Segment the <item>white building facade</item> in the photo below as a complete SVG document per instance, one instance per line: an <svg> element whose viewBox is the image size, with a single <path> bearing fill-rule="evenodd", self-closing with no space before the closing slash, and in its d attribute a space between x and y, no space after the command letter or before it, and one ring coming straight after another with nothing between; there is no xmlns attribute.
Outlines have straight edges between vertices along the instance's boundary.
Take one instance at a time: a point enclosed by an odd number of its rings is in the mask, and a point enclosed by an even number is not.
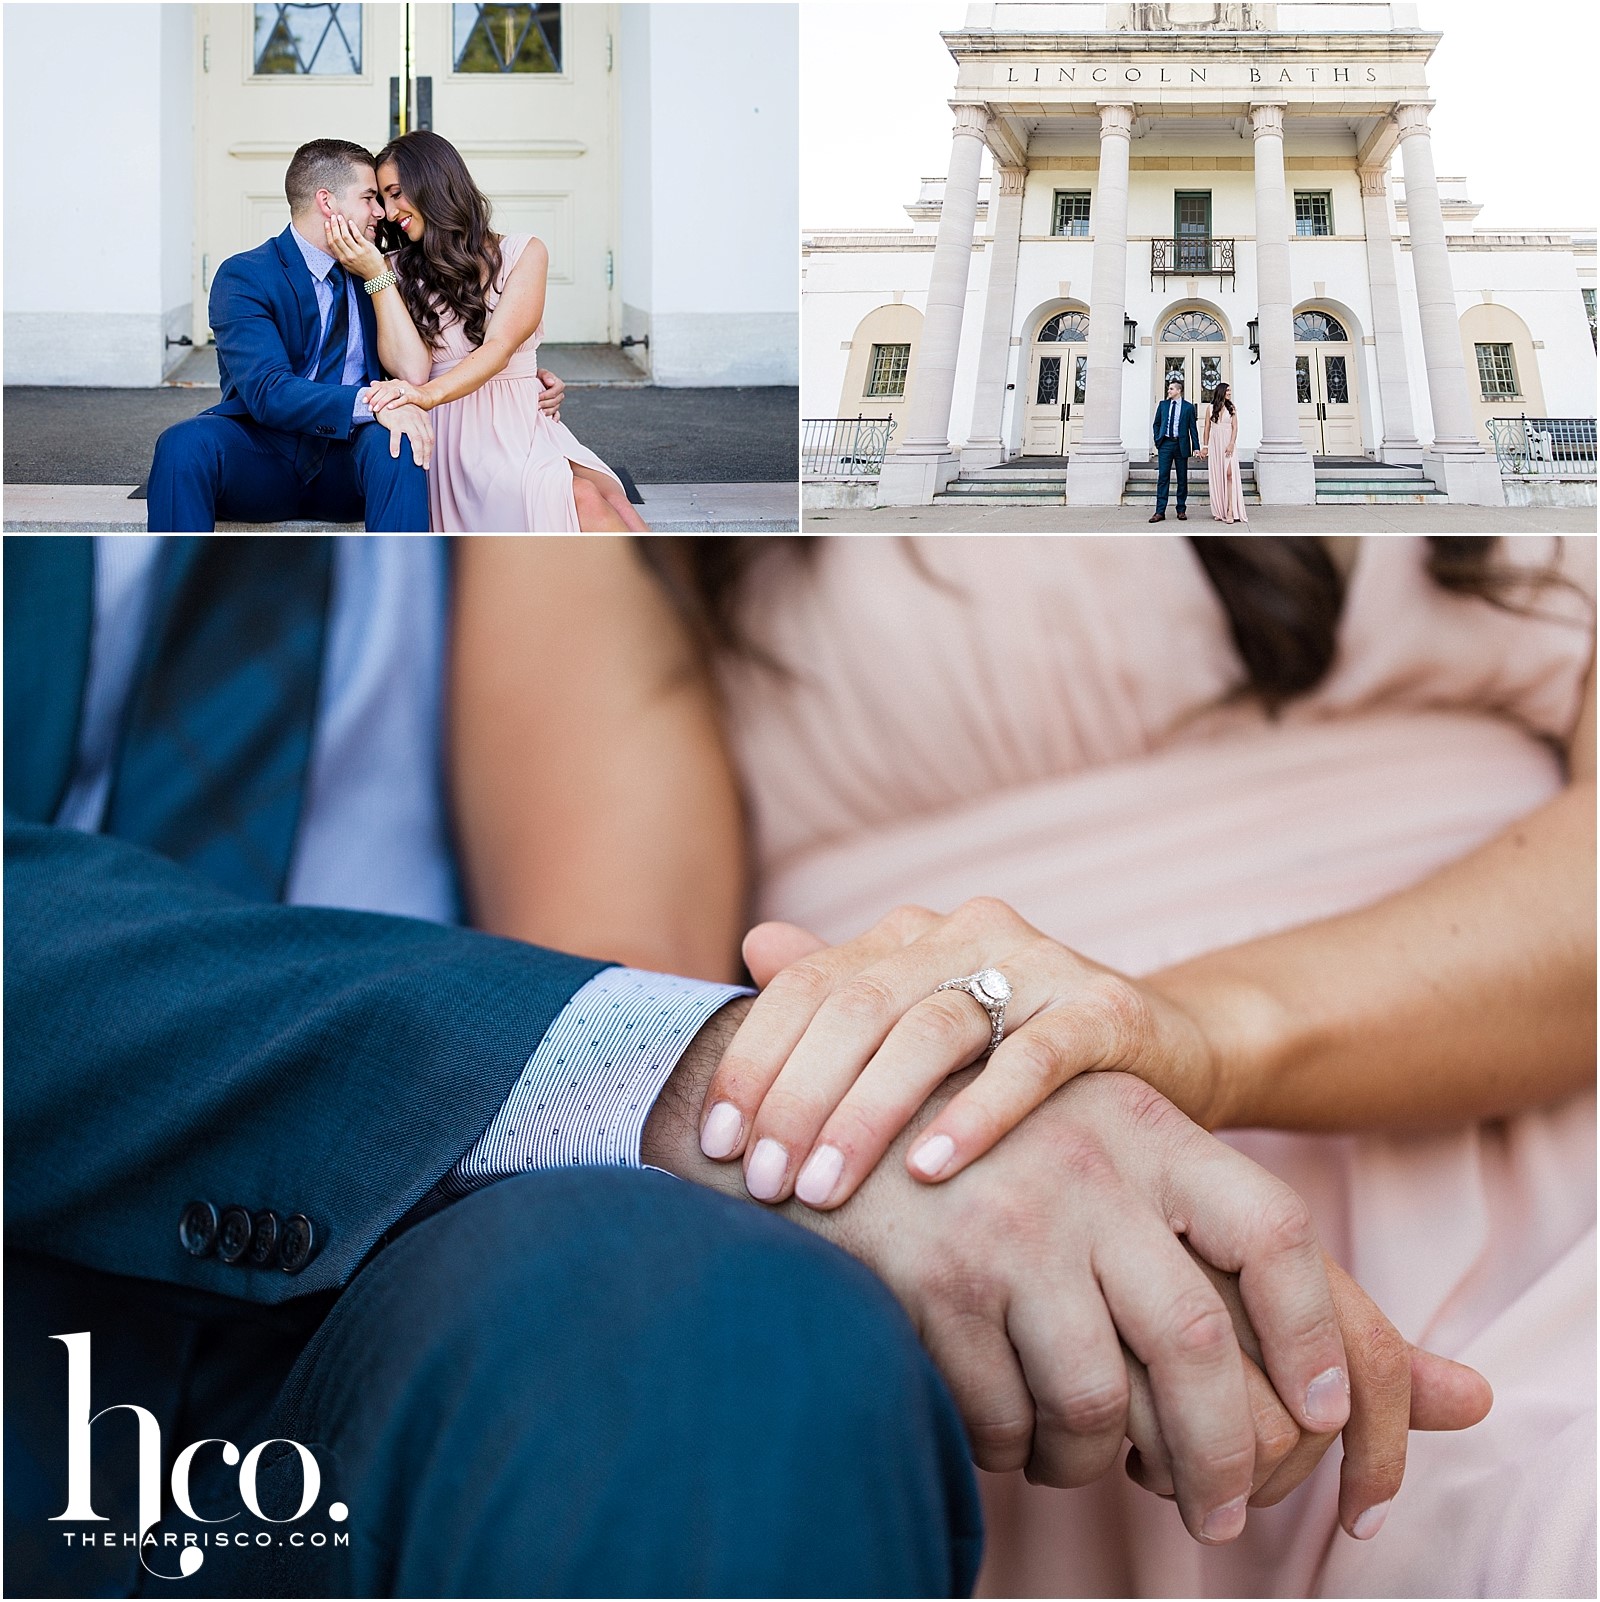
<svg viewBox="0 0 1600 1602"><path fill-rule="evenodd" d="M537 233L551 251L546 331L552 342L620 345L654 382L670 386L796 383L798 319L794 258L798 99L794 68L798 11L792 4L5 4L5 383L124 387L156 386L209 333L205 306L215 266L280 231L289 219L282 178L295 147L313 137L345 137L375 150L405 127L431 127L455 143L493 204L498 229ZM703 173L722 171L743 195L738 212L704 205Z"/></svg>
<svg viewBox="0 0 1600 1602"><path fill-rule="evenodd" d="M1506 496L1487 427L1492 416L1594 417L1594 234L1476 231L1465 179L1437 176L1428 123L1427 63L1441 36L1418 28L1415 5L973 4L962 31L943 35L957 66L949 172L924 182L907 230L804 234L802 414L811 418L895 417L895 434L877 486L878 505L926 504L956 477L1027 457L1066 462L1066 497L1078 505L1121 500L1130 467L1151 457L1151 419L1172 375L1199 404L1219 379L1230 383L1263 503L1314 503L1316 462L1368 460L1417 467L1454 502L1502 505Z"/></svg>

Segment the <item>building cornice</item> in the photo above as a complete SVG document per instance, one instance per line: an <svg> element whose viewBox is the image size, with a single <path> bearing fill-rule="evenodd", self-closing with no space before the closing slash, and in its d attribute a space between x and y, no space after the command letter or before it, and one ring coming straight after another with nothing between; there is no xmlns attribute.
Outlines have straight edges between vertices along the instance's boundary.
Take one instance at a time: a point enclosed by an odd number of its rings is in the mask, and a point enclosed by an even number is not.
<svg viewBox="0 0 1600 1602"><path fill-rule="evenodd" d="M940 34L956 61L994 56L1070 54L1086 58L1125 58L1133 54L1152 57L1218 58L1324 55L1356 59L1430 58L1444 35L1436 32L1268 33L1174 33L1170 34L973 32L957 30Z"/></svg>

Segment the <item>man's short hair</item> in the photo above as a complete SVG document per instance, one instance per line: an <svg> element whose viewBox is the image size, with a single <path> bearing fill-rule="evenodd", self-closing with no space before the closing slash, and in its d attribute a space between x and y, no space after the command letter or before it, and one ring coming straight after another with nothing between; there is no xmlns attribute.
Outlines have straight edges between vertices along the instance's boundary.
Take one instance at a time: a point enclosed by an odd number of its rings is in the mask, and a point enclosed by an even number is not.
<svg viewBox="0 0 1600 1602"><path fill-rule="evenodd" d="M300 146L292 158L285 177L285 193L292 212L299 213L309 207L319 189L341 191L355 181L359 167L375 168L375 158L368 149L352 142L338 139L316 139Z"/></svg>
<svg viewBox="0 0 1600 1602"><path fill-rule="evenodd" d="M1181 378L1173 377L1168 379L1167 384L1169 388L1175 385L1181 390L1185 388L1184 382Z"/></svg>

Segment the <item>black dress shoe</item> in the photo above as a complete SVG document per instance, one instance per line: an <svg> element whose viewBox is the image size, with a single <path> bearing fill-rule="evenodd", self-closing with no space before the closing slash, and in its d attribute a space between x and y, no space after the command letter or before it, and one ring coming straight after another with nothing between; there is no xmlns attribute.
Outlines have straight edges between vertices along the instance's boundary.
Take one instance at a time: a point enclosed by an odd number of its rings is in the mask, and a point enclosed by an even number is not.
<svg viewBox="0 0 1600 1602"><path fill-rule="evenodd" d="M1165 521L1165 514L1161 513L1156 513L1147 520L1151 523L1156 523Z"/></svg>
<svg viewBox="0 0 1600 1602"><path fill-rule="evenodd" d="M1187 511L1179 510L1176 515L1178 520L1187 520Z"/></svg>

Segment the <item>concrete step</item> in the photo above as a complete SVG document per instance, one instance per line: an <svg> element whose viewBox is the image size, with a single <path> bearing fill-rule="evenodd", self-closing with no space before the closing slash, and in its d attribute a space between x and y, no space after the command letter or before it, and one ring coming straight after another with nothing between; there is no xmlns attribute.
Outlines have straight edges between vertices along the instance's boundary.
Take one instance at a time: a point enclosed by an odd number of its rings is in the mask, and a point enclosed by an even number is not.
<svg viewBox="0 0 1600 1602"><path fill-rule="evenodd" d="M950 505L977 505L1021 507L1052 506L1063 506L1067 504L1065 494L1059 491L1046 494L1003 494L993 493L952 495L947 492L941 492L934 497L935 504Z"/></svg>
<svg viewBox="0 0 1600 1602"><path fill-rule="evenodd" d="M799 495L796 483L641 485L639 513L654 533L786 533L799 531ZM146 532L146 501L128 499L134 485L41 485L7 484L2 495L4 532ZM281 531L361 532L361 525L295 522L268 525L218 524L218 532Z"/></svg>

